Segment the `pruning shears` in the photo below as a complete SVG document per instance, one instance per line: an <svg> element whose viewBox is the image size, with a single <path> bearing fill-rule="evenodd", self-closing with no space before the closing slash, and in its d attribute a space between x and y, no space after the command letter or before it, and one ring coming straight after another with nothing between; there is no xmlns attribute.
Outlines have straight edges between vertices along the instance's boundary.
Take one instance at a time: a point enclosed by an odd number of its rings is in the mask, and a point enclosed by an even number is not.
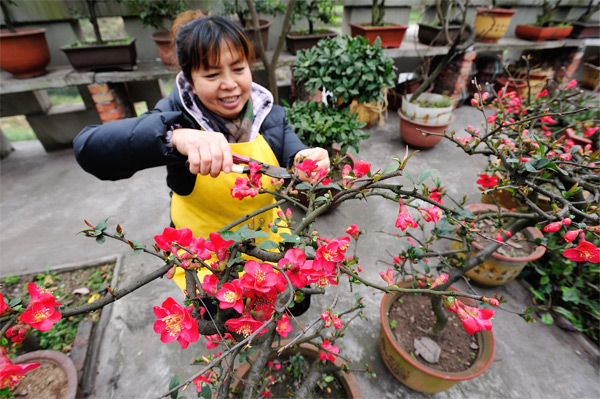
<svg viewBox="0 0 600 399"><path fill-rule="evenodd" d="M266 175L272 177L280 179L287 179L293 177L286 169L278 166L267 164L249 157L233 153L233 163L232 172L242 174L250 174L250 169L247 165L251 162L255 162L261 166L261 168L258 172Z"/></svg>

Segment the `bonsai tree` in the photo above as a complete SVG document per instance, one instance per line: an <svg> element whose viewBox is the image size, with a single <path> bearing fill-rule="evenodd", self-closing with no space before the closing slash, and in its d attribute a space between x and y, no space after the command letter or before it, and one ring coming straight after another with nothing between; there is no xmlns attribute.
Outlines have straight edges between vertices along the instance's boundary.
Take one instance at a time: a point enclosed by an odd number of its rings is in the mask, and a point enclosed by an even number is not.
<svg viewBox="0 0 600 399"><path fill-rule="evenodd" d="M9 7L11 5L15 6L16 4L14 0L0 0L0 8L2 12L7 29L12 33L16 33L16 30L13 23L12 16L10 12Z"/></svg>
<svg viewBox="0 0 600 399"><path fill-rule="evenodd" d="M222 13L225 15L235 15L243 28L252 26L252 22L251 9L247 4L246 0L228 0L223 2L223 6ZM285 11L285 6L277 0L252 0L253 5L257 13L272 15L274 16Z"/></svg>
<svg viewBox="0 0 600 399"><path fill-rule="evenodd" d="M553 26L555 19L555 13L562 0L557 0L553 2L548 0L544 0L541 7L541 13L537 17L536 21L534 24L534 26L544 27Z"/></svg>
<svg viewBox="0 0 600 399"><path fill-rule="evenodd" d="M315 32L315 23L320 22L324 24L328 24L332 23L335 17L334 11L334 7L337 2L336 0L296 0L293 15L292 13L291 26L293 27L297 26L301 20L306 20L308 27L308 34L312 36Z"/></svg>
<svg viewBox="0 0 600 399"><path fill-rule="evenodd" d="M186 0L181 1L173 0L124 0L131 11L133 11L139 18L144 26L150 27L157 31L168 31L170 28L164 25L164 20L172 21L179 13L184 11L188 8L188 4Z"/></svg>

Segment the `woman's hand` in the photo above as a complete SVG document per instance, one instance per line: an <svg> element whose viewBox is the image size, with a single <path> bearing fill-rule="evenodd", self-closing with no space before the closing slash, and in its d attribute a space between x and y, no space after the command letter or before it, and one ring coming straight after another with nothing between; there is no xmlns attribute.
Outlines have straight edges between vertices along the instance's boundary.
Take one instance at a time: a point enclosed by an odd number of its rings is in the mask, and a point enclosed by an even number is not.
<svg viewBox="0 0 600 399"><path fill-rule="evenodd" d="M330 161L328 152L324 149L319 147L301 150L297 153L295 157L295 163L301 162L301 159L308 158L317 161L318 168L329 169L330 167ZM299 171L298 178L302 181L310 182L310 177L305 172Z"/></svg>
<svg viewBox="0 0 600 399"><path fill-rule="evenodd" d="M192 129L182 128L173 130L172 139L173 146L183 155L187 155L189 162L189 169L191 173L205 175L209 174L213 177L217 177L222 170L225 173L230 173L233 163L231 149L229 144L223 134L217 132L203 131Z"/></svg>

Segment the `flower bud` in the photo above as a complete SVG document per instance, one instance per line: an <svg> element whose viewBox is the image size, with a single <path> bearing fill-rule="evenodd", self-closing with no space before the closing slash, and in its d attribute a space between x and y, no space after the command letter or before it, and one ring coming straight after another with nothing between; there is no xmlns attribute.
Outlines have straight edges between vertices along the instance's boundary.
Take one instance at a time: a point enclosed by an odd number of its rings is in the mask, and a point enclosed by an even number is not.
<svg viewBox="0 0 600 399"><path fill-rule="evenodd" d="M563 237L565 241L570 242L571 242L576 239L579 233L582 232L582 229L576 229L578 230L567 231L569 232L565 233Z"/></svg>
<svg viewBox="0 0 600 399"><path fill-rule="evenodd" d="M172 279L173 278L175 274L176 268L174 265L167 273L167 275L166 275L168 279Z"/></svg>
<svg viewBox="0 0 600 399"><path fill-rule="evenodd" d="M488 298L484 296L482 299L482 301L487 303L488 304L492 306L499 306L500 304L499 300L495 298Z"/></svg>
<svg viewBox="0 0 600 399"><path fill-rule="evenodd" d="M562 222L562 224L567 225L567 226L571 224L572 220L569 218L565 218Z"/></svg>

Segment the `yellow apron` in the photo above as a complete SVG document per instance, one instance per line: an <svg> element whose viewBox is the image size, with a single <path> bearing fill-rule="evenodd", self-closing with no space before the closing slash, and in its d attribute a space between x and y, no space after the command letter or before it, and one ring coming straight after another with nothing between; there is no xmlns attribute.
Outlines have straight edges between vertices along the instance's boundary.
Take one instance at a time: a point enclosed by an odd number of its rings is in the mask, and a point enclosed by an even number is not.
<svg viewBox="0 0 600 399"><path fill-rule="evenodd" d="M274 203L275 199L272 195L260 194L252 198L248 197L241 200L231 197L230 190L234 185L236 178L244 176L236 173L221 173L216 177L197 175L195 186L191 194L184 196L173 193L171 201L171 218L176 228L190 228L195 237L202 237L208 240L210 233L218 230L232 222L256 210ZM231 143L232 152L242 155L246 155L265 163L279 166L277 158L260 133L257 138L251 142ZM276 207L260 214L244 223L251 229L256 229L262 225L270 237L262 239L257 239L257 243L266 240L280 241L281 239L277 233L272 233L267 226L274 221L280 208ZM181 289L185 289L185 275L184 270L178 267L173 279ZM270 177L263 175L261 181L264 188L273 190L273 186L270 182ZM201 282L210 271L202 268L198 273ZM207 262L217 261L215 256L214 259ZM235 230L242 226L236 226Z"/></svg>

